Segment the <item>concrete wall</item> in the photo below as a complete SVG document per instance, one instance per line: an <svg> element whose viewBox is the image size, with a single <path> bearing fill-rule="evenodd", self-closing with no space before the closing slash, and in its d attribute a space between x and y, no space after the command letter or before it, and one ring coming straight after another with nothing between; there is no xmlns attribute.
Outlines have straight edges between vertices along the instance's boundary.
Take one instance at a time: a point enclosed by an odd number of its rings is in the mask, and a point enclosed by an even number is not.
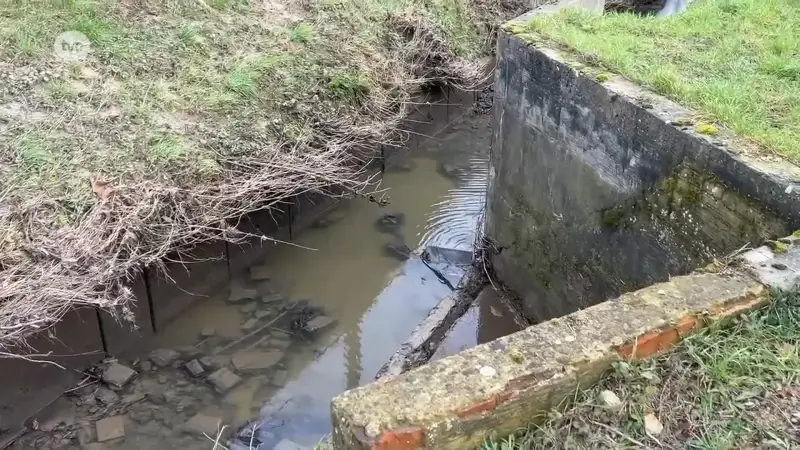
<svg viewBox="0 0 800 450"><path fill-rule="evenodd" d="M670 124L670 120L695 116L692 112L615 76L600 84L591 70L574 59L539 42L535 47L503 30L499 36L494 105L494 128L485 232L497 247L491 261L498 279L518 295L526 315L533 320L546 320L692 270L712 258L722 256L748 243L756 245L800 227L800 189L788 189L800 181L796 167L762 168L737 155L737 143L724 132L712 138Z"/></svg>
<svg viewBox="0 0 800 450"><path fill-rule="evenodd" d="M164 270L151 267L132 275L128 285L135 293L136 301L130 306L135 316L134 323L119 323L107 313L87 309L71 312L49 332L34 338L29 352L47 354L65 368L13 359L0 359L0 445L21 426L22 422L32 416L60 396L64 390L73 387L83 371L103 359L106 355L132 357L150 351L149 338L167 327L171 321L198 301L216 294L226 287L232 278L268 255L280 243L257 237L263 235L279 241L289 241L332 208L337 200L319 193L305 193L268 209L260 210L238 219L234 225L243 232L256 235L236 244L220 241L206 243L180 255L170 255L165 262ZM434 137L471 108L478 93L449 89L421 96L404 125L410 134L407 148L416 148L420 139ZM402 148L386 148L387 157L406 149Z"/></svg>
<svg viewBox="0 0 800 450"><path fill-rule="evenodd" d="M718 273L698 273L679 277L623 295L616 299L541 323L391 378L348 391L332 400L333 448L340 450L457 450L479 448L491 434L506 436L546 416L553 408L562 407L574 398L577 390L590 387L610 369L614 361L649 358L663 352L698 330L715 322L727 320L765 304L769 297L769 288L800 289L800 237L786 239L788 252L775 254L765 246L741 256L739 269L727 268Z"/></svg>

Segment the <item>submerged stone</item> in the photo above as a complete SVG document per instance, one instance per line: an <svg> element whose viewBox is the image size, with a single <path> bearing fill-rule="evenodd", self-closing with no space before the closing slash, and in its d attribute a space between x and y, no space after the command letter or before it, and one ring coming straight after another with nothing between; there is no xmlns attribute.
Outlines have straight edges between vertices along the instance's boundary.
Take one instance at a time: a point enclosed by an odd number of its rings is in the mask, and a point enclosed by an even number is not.
<svg viewBox="0 0 800 450"><path fill-rule="evenodd" d="M304 328L305 332L314 333L323 330L335 324L336 320L326 316L319 316L314 318L307 322Z"/></svg>
<svg viewBox="0 0 800 450"><path fill-rule="evenodd" d="M125 436L124 421L124 416L114 416L99 420L96 424L96 431L98 442L102 442L122 438Z"/></svg>
<svg viewBox="0 0 800 450"><path fill-rule="evenodd" d="M184 424L183 431L191 434L206 435L212 438L216 438L221 426L222 421L220 417L203 414L196 414Z"/></svg>
<svg viewBox="0 0 800 450"><path fill-rule="evenodd" d="M270 279L270 273L271 271L269 267L265 266L254 266L249 268L249 274L251 281L266 281Z"/></svg>
<svg viewBox="0 0 800 450"><path fill-rule="evenodd" d="M113 363L104 370L102 377L103 381L113 386L120 388L127 384L136 374L134 370L118 363Z"/></svg>
<svg viewBox="0 0 800 450"><path fill-rule="evenodd" d="M205 371L203 366L199 360L193 359L186 364L185 367L189 374L194 377L198 377L202 375Z"/></svg>
<svg viewBox="0 0 800 450"><path fill-rule="evenodd" d="M284 352L280 351L265 351L247 350L235 354L232 358L232 363L235 369L240 372L259 371L268 369L280 362L284 356Z"/></svg>
<svg viewBox="0 0 800 450"><path fill-rule="evenodd" d="M237 385L241 381L240 377L228 369L223 367L210 375L208 378L209 383L213 385L217 392L224 393Z"/></svg>
<svg viewBox="0 0 800 450"><path fill-rule="evenodd" d="M258 293L257 289L250 288L246 288L241 286L233 285L231 289L228 299L228 303L242 303L247 301L254 300L258 297Z"/></svg>
<svg viewBox="0 0 800 450"><path fill-rule="evenodd" d="M296 443L287 439L282 439L272 450L309 450L309 448Z"/></svg>
<svg viewBox="0 0 800 450"><path fill-rule="evenodd" d="M151 362L157 366L162 368L166 367L170 365L176 360L180 357L179 353L174 350L170 349L163 349L157 349L151 352L148 357Z"/></svg>
<svg viewBox="0 0 800 450"><path fill-rule="evenodd" d="M405 217L404 213L386 213L379 217L375 224L379 231L386 233L394 233L403 225L405 221Z"/></svg>
<svg viewBox="0 0 800 450"><path fill-rule="evenodd" d="M406 244L399 242L385 244L384 251L385 254L401 261L405 261L409 259L412 251Z"/></svg>

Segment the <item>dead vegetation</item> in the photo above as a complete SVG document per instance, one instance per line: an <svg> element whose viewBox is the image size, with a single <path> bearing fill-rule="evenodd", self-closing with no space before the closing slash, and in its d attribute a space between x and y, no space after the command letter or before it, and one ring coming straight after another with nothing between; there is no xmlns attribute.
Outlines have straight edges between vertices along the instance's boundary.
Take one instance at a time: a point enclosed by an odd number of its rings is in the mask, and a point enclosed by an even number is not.
<svg viewBox="0 0 800 450"><path fill-rule="evenodd" d="M48 328L72 308L84 306L106 309L122 320L130 319L128 280L145 267L159 267L166 256L179 261L198 243L220 238L235 242L246 237L234 227L241 214L274 207L289 197L306 192L362 196L367 185L361 172L383 145L399 145L406 138L397 126L420 93L438 84L474 88L483 72L477 61L490 40L480 16L498 5L452 0L383 2L378 0L285 2L263 0L77 0L61 1L19 0L0 4L0 289L0 350L26 354L25 337ZM85 60L60 60L53 52L55 37L70 29L87 35L92 48ZM491 18L498 22L511 16Z"/></svg>

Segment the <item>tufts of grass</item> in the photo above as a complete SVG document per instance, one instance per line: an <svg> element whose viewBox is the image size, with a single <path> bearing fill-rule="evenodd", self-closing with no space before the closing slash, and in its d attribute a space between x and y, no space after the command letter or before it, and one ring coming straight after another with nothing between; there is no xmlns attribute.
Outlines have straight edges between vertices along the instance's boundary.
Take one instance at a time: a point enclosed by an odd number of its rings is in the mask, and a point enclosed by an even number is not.
<svg viewBox="0 0 800 450"><path fill-rule="evenodd" d="M512 31L529 40L550 40L583 56L606 69L620 74L674 100L693 108L712 121L725 125L737 133L796 162L800 161L800 42L800 3L790 0L696 0L684 14L668 18L645 17L624 13L609 14L601 16L570 9L555 15L536 17L528 24L515 26Z"/></svg>
<svg viewBox="0 0 800 450"><path fill-rule="evenodd" d="M291 29L289 37L291 42L300 43L307 43L312 39L314 30L312 25L305 23L301 23Z"/></svg>
<svg viewBox="0 0 800 450"><path fill-rule="evenodd" d="M612 372L596 386L577 395L574 405L550 413L546 421L509 437L489 439L481 450L517 450L579 448L679 448L699 449L766 448L794 448L799 438L790 411L797 411L800 406L800 333L800 293L775 292L768 307L744 315L728 324L718 324L686 339L672 351L655 359L633 363L621 361L615 364ZM653 413L664 426L664 431L657 437L645 433L643 417ZM602 406L598 395L605 390L613 391L621 400L622 406L612 410Z"/></svg>
<svg viewBox="0 0 800 450"><path fill-rule="evenodd" d="M358 72L347 71L334 75L328 85L329 91L334 98L341 100L357 100L367 94L369 89L363 76Z"/></svg>

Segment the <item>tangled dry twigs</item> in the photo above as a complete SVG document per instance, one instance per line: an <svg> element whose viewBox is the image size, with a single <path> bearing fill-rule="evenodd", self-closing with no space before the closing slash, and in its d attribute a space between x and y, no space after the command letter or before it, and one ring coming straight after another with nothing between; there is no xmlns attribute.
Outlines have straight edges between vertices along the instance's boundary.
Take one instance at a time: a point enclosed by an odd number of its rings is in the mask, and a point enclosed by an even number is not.
<svg viewBox="0 0 800 450"><path fill-rule="evenodd" d="M375 157L381 144L400 146L405 138L398 125L407 112L412 96L426 85L446 83L469 88L479 83L482 72L476 63L455 58L437 32L421 16L390 16L389 23L397 30L389 44L390 66L373 68L385 76L388 89L374 89L354 107L335 111L312 111L306 118L312 134L302 141L288 137L279 128L272 134L233 138L224 134L212 135L208 142L219 170L209 179L192 178L177 172L172 178L144 176L135 183L97 174L85 184L98 198L85 210L78 209L79 219L63 224L64 205L43 191L20 198L5 190L0 196L0 351L25 355L27 337L50 328L70 310L80 307L98 308L112 313L118 320L134 322L129 305L134 296L127 283L145 267L163 267L163 258L173 252L186 253L201 243L219 238L236 243L247 237L233 225L243 214L275 207L287 198L309 192L333 195L365 195L369 186L362 169Z"/></svg>

